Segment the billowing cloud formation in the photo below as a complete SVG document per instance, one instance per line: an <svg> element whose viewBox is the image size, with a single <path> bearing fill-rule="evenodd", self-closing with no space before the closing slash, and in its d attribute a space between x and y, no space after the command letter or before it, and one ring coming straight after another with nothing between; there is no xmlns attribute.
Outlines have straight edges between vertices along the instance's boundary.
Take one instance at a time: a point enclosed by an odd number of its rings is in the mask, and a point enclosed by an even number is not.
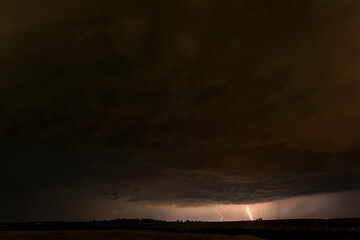
<svg viewBox="0 0 360 240"><path fill-rule="evenodd" d="M1 125L1 193L14 199L53 189L63 189L73 185L100 186L99 194L117 192L120 197L132 202L147 202L159 204L197 205L216 203L253 203L300 195L357 189L360 182L359 145L360 91L360 35L356 33L360 25L359 4L355 1L281 1L274 3L263 1L152 1L78 1L56 1L1 1L0 6L0 42L3 50L0 57Z"/></svg>

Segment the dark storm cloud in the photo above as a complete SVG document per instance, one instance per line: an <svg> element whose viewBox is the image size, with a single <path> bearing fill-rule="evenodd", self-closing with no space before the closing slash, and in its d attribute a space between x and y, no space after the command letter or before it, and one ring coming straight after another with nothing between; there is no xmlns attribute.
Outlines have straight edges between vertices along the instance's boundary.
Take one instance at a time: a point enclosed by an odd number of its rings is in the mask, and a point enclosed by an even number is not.
<svg viewBox="0 0 360 240"><path fill-rule="evenodd" d="M280 1L274 2L259 1L90 1L1 1L0 6L0 43L2 47L0 75L1 159L2 166L1 185L4 193L16 195L24 191L37 192L50 188L61 188L75 184L102 184L99 195L106 191L119 193L114 198L160 203L195 204L199 202L223 202L230 203L261 202L290 196L355 189L359 184L360 111L358 107L360 100L360 75L358 68L360 63L359 4L355 1Z"/></svg>
<svg viewBox="0 0 360 240"><path fill-rule="evenodd" d="M284 160L275 160L270 162L278 166L267 166L266 171L257 171L258 176L255 177L250 174L243 173L227 175L201 170L197 171L171 169L163 173L159 176L154 176L150 182L138 180L133 182L133 185L124 188L123 196L132 195L127 200L137 202L167 204L176 203L180 205L198 205L218 203L225 203L246 204L260 202L266 202L291 196L299 196L320 193L345 191L358 188L360 177L358 171L359 167L357 162L360 155L359 149L348 151L338 154L289 153ZM130 191L135 185L137 190ZM346 165L350 167L340 166L339 161L342 165Z"/></svg>

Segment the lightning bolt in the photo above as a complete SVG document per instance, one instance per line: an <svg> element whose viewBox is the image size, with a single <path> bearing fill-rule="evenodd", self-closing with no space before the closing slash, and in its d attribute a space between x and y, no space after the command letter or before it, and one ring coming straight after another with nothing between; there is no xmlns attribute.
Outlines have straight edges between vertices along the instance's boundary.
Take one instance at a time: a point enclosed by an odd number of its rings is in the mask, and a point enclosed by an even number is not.
<svg viewBox="0 0 360 240"><path fill-rule="evenodd" d="M249 205L246 205L247 211L248 214L250 219L251 219L252 222L253 220L252 214L251 214Z"/></svg>
<svg viewBox="0 0 360 240"><path fill-rule="evenodd" d="M220 221L222 222L224 217L223 216L218 210L215 210L217 214L221 217Z"/></svg>

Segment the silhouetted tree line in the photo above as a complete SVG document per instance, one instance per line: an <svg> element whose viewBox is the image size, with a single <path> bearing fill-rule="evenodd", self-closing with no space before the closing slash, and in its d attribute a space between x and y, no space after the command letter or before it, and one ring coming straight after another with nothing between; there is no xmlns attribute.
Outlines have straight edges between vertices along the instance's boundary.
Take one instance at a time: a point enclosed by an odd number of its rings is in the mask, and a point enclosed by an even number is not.
<svg viewBox="0 0 360 240"><path fill-rule="evenodd" d="M184 220L186 221L180 220L176 220L176 222L181 223L185 223L183 222L190 223L198 223L203 222L205 221L197 220Z"/></svg>
<svg viewBox="0 0 360 240"><path fill-rule="evenodd" d="M122 219L104 220L96 221L94 218L93 222L101 222L106 223L104 222L115 223L143 223L160 222L167 222L163 220L151 219L144 218L140 219L138 218L132 219L122 218Z"/></svg>

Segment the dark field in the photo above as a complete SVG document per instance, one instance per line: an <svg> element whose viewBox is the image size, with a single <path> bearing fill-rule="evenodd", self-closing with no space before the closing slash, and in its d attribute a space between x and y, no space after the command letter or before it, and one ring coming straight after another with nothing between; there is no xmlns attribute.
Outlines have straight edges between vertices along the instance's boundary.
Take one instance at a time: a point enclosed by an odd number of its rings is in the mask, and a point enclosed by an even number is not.
<svg viewBox="0 0 360 240"><path fill-rule="evenodd" d="M167 239L178 240L201 240L199 239L226 240L228 239L233 240L260 240L261 238L246 235L232 236L213 234L203 234L181 233L176 233L163 231L143 230L74 230L68 231L15 231L4 232L0 233L0 239L18 240L23 239L29 240L48 239L60 240L61 239L69 239L73 240L77 239L82 240L98 240L102 239L107 240L140 240L144 239L149 240Z"/></svg>
<svg viewBox="0 0 360 240"><path fill-rule="evenodd" d="M160 239L166 240L167 239L230 239L238 240L281 239L337 239L341 240L360 239L360 219L333 219L329 220L283 220L263 221L219 222L215 223L205 222L164 222L118 221L73 223L55 222L14 224L0 224L0 239L18 240L23 239L33 240L42 239L81 239L98 240L102 239L106 240L121 239L147 239L151 240Z"/></svg>

